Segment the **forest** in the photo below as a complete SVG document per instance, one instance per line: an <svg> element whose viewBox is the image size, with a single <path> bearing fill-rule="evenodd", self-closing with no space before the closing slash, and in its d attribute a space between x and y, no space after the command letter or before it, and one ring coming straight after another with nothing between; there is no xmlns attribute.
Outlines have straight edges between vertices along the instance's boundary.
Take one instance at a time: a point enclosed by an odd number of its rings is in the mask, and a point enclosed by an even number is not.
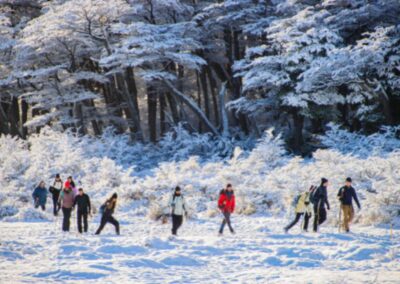
<svg viewBox="0 0 400 284"><path fill-rule="evenodd" d="M179 0L113 0L111 5L109 0L0 0L0 134L8 134L25 139L47 126L63 131L69 129L78 135L101 136L110 126L118 134L127 134L133 142L156 143L181 128L191 133L207 133L215 139L239 140L260 138L267 129L274 128L276 133L281 133L289 152L303 155L319 145L314 138L325 133L330 122L340 125L349 131L369 134L379 131L384 126L399 125L400 119L400 0L229 0L225 1Z"/></svg>

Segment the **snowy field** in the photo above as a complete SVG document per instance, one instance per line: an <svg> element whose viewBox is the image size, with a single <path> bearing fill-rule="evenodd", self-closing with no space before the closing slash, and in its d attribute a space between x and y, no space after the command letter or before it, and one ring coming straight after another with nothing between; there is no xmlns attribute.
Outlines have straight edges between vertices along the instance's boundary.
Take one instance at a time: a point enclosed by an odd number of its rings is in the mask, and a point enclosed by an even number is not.
<svg viewBox="0 0 400 284"><path fill-rule="evenodd" d="M216 283L400 283L400 151L400 144L395 129L367 137L334 128L321 139L328 148L316 151L309 159L286 154L281 137L268 133L250 150L226 141L214 141L204 136L194 136L181 131L177 139L164 140L158 147L128 143L127 137L106 134L99 139L80 137L47 129L25 141L4 136L0 138L0 283ZM112 227L107 227L102 236L93 236L99 221L99 214L95 214L89 234L82 237L76 234L75 212L72 221L72 232L68 234L61 233L61 216L54 220L49 196L45 214L32 208L31 193L41 178L50 185L56 173L62 173L63 178L71 174L90 196L95 210L115 191L120 195L115 217L122 223L121 236L115 236ZM322 175L331 181L328 191L331 208L320 234L308 233L300 235L299 224L287 236L282 230L293 214L292 199L299 193L320 182ZM363 209L357 210L351 234L337 233L338 204L337 191L347 176L352 176ZM162 225L155 219L168 211L167 204L172 188L180 184L187 202L190 220L185 222L176 239L170 239L170 224ZM218 237L217 232L221 220L216 205L219 190L229 181L234 185L237 203L233 221L237 234ZM390 223L394 230L390 234Z"/></svg>
<svg viewBox="0 0 400 284"><path fill-rule="evenodd" d="M250 217L234 215L233 221L237 234L233 236L228 233L223 237L216 236L220 218L200 218L185 222L177 238L170 238L170 224L162 225L160 223L141 218L134 218L122 224L122 236L115 236L111 225L105 228L104 235L98 236L92 235L98 224L92 222L89 235L80 236L75 233L76 225L72 223L72 232L66 235L60 231L60 218L52 222L0 222L0 283L400 283L400 253L399 230L394 230L390 239L390 229L383 227L372 227L354 226L354 234L338 234L336 228L323 225L321 234L308 233L300 234L299 226L293 228L291 234L283 234L282 227L288 220L267 217L255 216Z"/></svg>

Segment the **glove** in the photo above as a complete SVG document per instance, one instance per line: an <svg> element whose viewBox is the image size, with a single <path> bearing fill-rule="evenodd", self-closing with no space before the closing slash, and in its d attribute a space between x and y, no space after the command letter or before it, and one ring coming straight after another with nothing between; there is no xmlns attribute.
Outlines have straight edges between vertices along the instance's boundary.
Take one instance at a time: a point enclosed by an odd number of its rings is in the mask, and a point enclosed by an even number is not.
<svg viewBox="0 0 400 284"><path fill-rule="evenodd" d="M186 210L185 212L185 216L187 219L188 215L188 212Z"/></svg>
<svg viewBox="0 0 400 284"><path fill-rule="evenodd" d="M330 210L330 206L327 206L327 210Z"/></svg>

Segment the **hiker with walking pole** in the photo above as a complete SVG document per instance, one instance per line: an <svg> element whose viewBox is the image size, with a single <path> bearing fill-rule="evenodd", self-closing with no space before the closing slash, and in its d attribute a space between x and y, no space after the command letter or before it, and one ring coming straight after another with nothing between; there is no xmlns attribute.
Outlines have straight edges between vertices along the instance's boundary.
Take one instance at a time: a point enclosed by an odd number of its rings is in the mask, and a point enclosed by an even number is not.
<svg viewBox="0 0 400 284"><path fill-rule="evenodd" d="M330 207L327 194L327 188L329 184L328 180L326 178L322 178L321 180L321 184L315 191L311 193L311 199L309 199L313 202L314 206L314 222L313 231L316 232L318 231L318 227L323 223L324 223L327 217L327 212L325 208L325 203L327 209L330 210Z"/></svg>
<svg viewBox="0 0 400 284"><path fill-rule="evenodd" d="M346 232L350 232L350 228L349 225L352 221L354 217L354 208L352 204L352 200L354 199L356 203L359 210L361 209L361 207L355 190L352 186L352 180L349 176L345 181L345 185L341 188L340 189L338 193L338 197L341 204L341 208L340 209L343 214L343 226ZM341 224L340 215L339 216L339 232L340 230Z"/></svg>
<svg viewBox="0 0 400 284"><path fill-rule="evenodd" d="M304 216L304 223L302 223L301 229L306 232L308 231L308 227L309 219L311 218L312 214L312 208L310 202L310 193L314 190L314 186L311 186L309 190L304 192L303 193L296 196L293 202L293 206L295 206L295 211L296 215L294 220L288 225L284 228L285 233L289 233L288 232L300 219L303 214Z"/></svg>
<svg viewBox="0 0 400 284"><path fill-rule="evenodd" d="M232 185L228 184L225 189L223 189L220 193L219 199L218 202L218 206L222 213L224 217L219 232L220 237L223 233L224 228L227 223L231 233L234 234L235 232L233 228L232 227L230 219L231 214L234 212L235 206L235 197Z"/></svg>
<svg viewBox="0 0 400 284"><path fill-rule="evenodd" d="M177 235L177 232L183 222L183 215L187 216L187 211L185 207L185 201L183 195L181 194L181 190L179 186L178 185L175 189L174 193L171 197L169 203L170 209L171 207L172 225L172 235Z"/></svg>

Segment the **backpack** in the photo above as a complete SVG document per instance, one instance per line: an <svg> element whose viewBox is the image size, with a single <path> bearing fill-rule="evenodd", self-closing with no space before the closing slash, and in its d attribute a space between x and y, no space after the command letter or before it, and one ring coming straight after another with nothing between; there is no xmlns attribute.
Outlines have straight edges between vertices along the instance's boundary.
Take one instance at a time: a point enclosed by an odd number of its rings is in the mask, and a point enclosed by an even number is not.
<svg viewBox="0 0 400 284"><path fill-rule="evenodd" d="M106 204L105 203L101 205L99 209L99 212L102 214L104 214L106 208Z"/></svg>
<svg viewBox="0 0 400 284"><path fill-rule="evenodd" d="M295 207L296 207L298 203L300 198L301 198L301 194L297 194L299 195L296 195L292 201L292 206Z"/></svg>
<svg viewBox="0 0 400 284"><path fill-rule="evenodd" d="M314 204L318 202L317 197L318 188L315 186L311 186L309 192L310 190L310 194L309 199L312 204Z"/></svg>

